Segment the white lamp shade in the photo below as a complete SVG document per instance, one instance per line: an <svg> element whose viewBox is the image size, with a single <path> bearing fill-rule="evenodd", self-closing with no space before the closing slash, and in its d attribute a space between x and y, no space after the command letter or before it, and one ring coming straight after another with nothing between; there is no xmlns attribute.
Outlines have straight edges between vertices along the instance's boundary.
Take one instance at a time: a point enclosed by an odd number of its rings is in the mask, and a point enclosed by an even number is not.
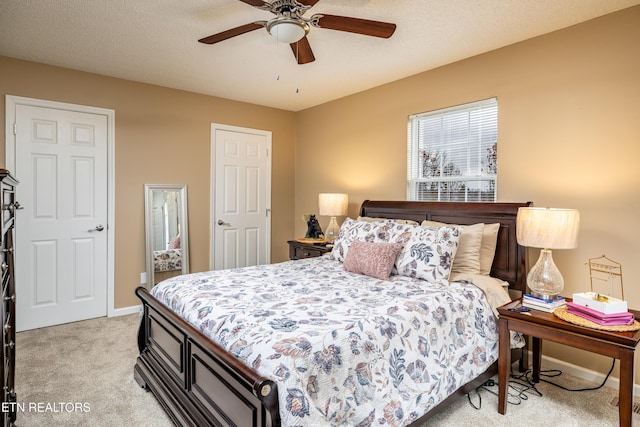
<svg viewBox="0 0 640 427"><path fill-rule="evenodd" d="M340 193L319 193L319 214L325 216L343 216L347 215L348 209L348 195Z"/></svg>
<svg viewBox="0 0 640 427"><path fill-rule="evenodd" d="M520 245L527 247L550 249L572 249L577 247L579 225L580 221L579 211L572 209L540 208L534 207L527 207L525 208L519 208L517 216L517 240Z"/></svg>
<svg viewBox="0 0 640 427"><path fill-rule="evenodd" d="M280 42L289 44L297 42L305 36L308 30L297 21L292 19L280 19L267 26L267 29L271 35L275 37Z"/></svg>

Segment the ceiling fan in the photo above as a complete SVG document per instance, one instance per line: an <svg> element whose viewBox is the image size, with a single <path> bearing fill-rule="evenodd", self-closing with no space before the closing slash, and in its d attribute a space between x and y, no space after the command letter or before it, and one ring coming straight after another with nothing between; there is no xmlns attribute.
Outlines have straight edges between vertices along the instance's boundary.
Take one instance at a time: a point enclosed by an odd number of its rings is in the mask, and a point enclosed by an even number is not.
<svg viewBox="0 0 640 427"><path fill-rule="evenodd" d="M262 0L238 0L247 4L272 13L277 16L267 21L258 21L227 30L198 40L199 42L207 44L214 44L245 33L265 27L269 33L280 41L290 44L299 65L313 62L315 58L306 35L310 32L310 26L354 33L383 38L389 38L395 32L396 24L342 16L316 13L309 18L302 17L306 12L320 0L275 0L270 3Z"/></svg>

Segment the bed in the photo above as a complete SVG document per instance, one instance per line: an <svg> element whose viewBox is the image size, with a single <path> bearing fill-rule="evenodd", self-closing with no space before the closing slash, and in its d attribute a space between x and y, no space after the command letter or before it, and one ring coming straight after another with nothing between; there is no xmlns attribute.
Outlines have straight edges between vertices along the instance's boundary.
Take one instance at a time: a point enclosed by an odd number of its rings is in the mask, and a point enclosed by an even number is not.
<svg viewBox="0 0 640 427"><path fill-rule="evenodd" d="M177 425L271 426L288 425L318 425L317 408L326 421L321 424L344 425L369 425L381 422L391 425L419 425L439 410L480 385L497 372L496 347L486 353L474 351L485 345L495 347L497 341L478 341L472 354L464 350L456 368L462 377L443 369L454 361L450 358L440 361L444 382L431 384L434 399L422 390L411 395L413 384L428 383L435 374L409 352L415 350L424 354L437 354L430 346L429 330L418 330L429 322L415 320L420 309L419 294L428 293L397 275L383 294L396 296L400 302L385 308L383 314L376 312L383 304L364 291L368 285L345 285L348 273L327 273L338 260L312 259L250 269L250 275L268 278L274 270L289 269L290 278L279 282L290 287L294 299L310 306L304 314L292 312L285 315L272 308L282 304L272 300L277 292L261 292L255 308L244 302L243 311L264 319L271 336L256 336L260 324L243 318L241 314L221 314L230 300L241 300L248 286L243 283L246 272L203 272L168 280L158 285L155 296L142 287L135 291L144 306L138 337L139 355L134 370L135 379L142 387L151 390ZM485 203L364 201L359 216L392 220L430 221L462 225L499 223L491 276L508 283L510 290L521 292L525 289L525 251L516 242L516 217L518 208L531 203ZM476 323L496 323L477 287L463 281L451 284L460 287L463 300L478 300L484 307L476 308ZM334 291L333 300L323 300L323 310L314 309L313 301L323 299L311 287L296 280L311 269L319 287L325 295ZM381 357L383 368L359 359L363 350L368 347L389 351L392 356ZM331 333L322 336L323 351L312 351L310 342L318 334L308 329L310 323L328 326ZM475 327L457 323L462 319L443 312L439 323L455 323L447 334L467 333ZM362 326L369 320L342 323L344 312L374 312L371 326ZM179 300L178 292L205 293L218 299L216 303L206 304L194 299ZM315 356L316 372L298 361L301 352ZM305 332L304 339L291 339L285 334L297 328ZM373 335L381 335L384 341L378 345L363 342ZM442 301L454 298L452 290L437 294ZM200 285L196 292L182 285L187 280ZM340 377L332 368L342 364L348 372ZM379 392L390 395L385 405L378 404ZM399 322L403 316L415 324L414 329ZM359 305L349 308L348 303L355 294ZM336 395L327 399L327 387L334 387ZM460 347L468 344L463 334L457 340ZM378 409L364 406L367 400L377 403ZM463 301L450 304L455 309L467 303ZM296 387L293 381L305 378L302 386ZM214 273L219 283L206 282ZM397 310L407 306L411 315ZM498 335L496 330L479 335ZM523 367L527 362L517 355ZM324 400L313 400L322 394Z"/></svg>

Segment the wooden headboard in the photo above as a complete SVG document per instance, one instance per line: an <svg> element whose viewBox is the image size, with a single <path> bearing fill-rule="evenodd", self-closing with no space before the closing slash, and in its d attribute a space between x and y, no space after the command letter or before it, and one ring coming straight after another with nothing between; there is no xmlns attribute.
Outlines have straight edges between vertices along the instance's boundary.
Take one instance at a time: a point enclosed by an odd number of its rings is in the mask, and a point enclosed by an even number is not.
<svg viewBox="0 0 640 427"><path fill-rule="evenodd" d="M410 219L419 222L426 220L465 225L477 223L501 223L498 235L496 251L490 275L510 283L510 289L526 292L526 284L525 250L516 242L516 220L518 208L532 205L532 202L516 203L482 202L427 202L405 201L375 201L365 200L361 206L359 216L399 219Z"/></svg>

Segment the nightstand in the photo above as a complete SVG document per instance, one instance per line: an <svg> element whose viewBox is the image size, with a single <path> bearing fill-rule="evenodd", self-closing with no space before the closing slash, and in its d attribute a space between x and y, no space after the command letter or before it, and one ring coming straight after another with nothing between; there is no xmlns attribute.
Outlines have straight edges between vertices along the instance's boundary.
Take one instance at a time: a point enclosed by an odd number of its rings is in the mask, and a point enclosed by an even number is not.
<svg viewBox="0 0 640 427"><path fill-rule="evenodd" d="M331 251L332 247L328 248L326 243L304 243L294 240L288 241L289 247L289 259L294 260L321 256L326 253Z"/></svg>
<svg viewBox="0 0 640 427"><path fill-rule="evenodd" d="M498 308L499 316L499 369L498 378L499 388L498 411L502 414L506 413L507 390L510 372L511 359L510 344L510 329L532 336L533 370L533 382L539 382L541 361L542 339L548 340L595 353L619 359L620 363L619 403L619 420L620 426L631 426L632 412L634 373L634 351L640 340L640 331L622 332L614 332L590 328L573 324L556 317L553 313L549 313L532 309L527 312L510 311L509 308L519 308L522 300L518 299ZM628 310L635 315L636 319L640 319L640 311Z"/></svg>

